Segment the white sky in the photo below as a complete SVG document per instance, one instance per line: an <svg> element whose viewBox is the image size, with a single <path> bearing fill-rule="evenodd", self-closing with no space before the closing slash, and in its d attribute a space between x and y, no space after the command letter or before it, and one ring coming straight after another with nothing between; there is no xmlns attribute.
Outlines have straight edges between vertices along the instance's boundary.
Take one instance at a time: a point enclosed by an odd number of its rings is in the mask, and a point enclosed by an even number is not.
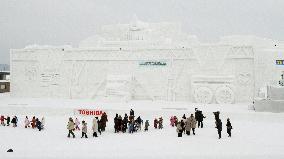
<svg viewBox="0 0 284 159"><path fill-rule="evenodd" d="M182 22L183 27L183 31L197 36L202 41L217 41L219 37L227 35L238 34L248 34L280 40L284 40L284 0L0 0L0 63L9 63L9 49L14 48L22 48L28 44L57 45L69 44L76 46L83 39L94 34L99 30L101 25L107 24L128 23L132 18L135 13L141 21L155 22L166 21Z"/></svg>

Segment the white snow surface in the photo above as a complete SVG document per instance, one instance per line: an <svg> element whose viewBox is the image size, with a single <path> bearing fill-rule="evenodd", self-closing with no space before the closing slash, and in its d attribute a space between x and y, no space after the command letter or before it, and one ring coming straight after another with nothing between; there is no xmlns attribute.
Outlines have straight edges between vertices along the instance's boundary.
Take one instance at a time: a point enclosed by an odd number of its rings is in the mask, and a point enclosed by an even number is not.
<svg viewBox="0 0 284 159"><path fill-rule="evenodd" d="M284 144L283 140L284 136L284 113L271 113L255 112L252 110L248 110L248 104L220 105L202 105L193 103L171 102L162 102L138 101L125 103L103 102L98 102L90 100L48 99L39 99L13 98L6 94L0 94L0 115L17 115L19 118L18 128L0 126L0 159L7 158L110 158L117 159L121 158L125 159L164 158L174 159L193 158L214 158L218 159L223 158L284 158ZM81 131L75 131L76 138L67 138L67 131L66 126L69 117L75 117L72 110L77 108L100 109L107 111L109 121L105 132L97 138L93 138L91 133L92 117L76 116L81 120L87 121L88 125L88 139L80 139ZM177 137L176 128L170 127L169 122L170 116L177 115L179 119L184 113L187 116L194 112L195 107L199 108L206 116L203 129L197 128L195 136L191 135L180 138ZM133 134L125 133L114 133L113 124L113 118L117 112L123 116L125 112L129 114L130 108L134 109L136 117L140 115L145 122L147 118L150 122L150 128L148 132L141 131ZM26 115L30 118L34 116L41 118L44 115L46 125L44 130L40 132L30 128L24 129L24 118ZM223 123L222 139L219 140L216 128L214 122L214 116L212 112L218 110L221 112L220 117ZM153 119L161 116L164 118L164 129L159 130L153 129ZM228 117L230 117L233 128L232 133L232 138L228 138L225 125ZM5 152L10 148L14 149L13 153Z"/></svg>

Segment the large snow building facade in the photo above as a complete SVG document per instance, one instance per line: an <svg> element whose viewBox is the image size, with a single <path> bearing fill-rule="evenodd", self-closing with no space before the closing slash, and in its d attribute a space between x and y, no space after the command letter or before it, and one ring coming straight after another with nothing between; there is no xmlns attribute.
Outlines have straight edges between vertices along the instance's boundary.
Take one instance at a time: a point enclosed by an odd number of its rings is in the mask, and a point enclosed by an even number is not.
<svg viewBox="0 0 284 159"><path fill-rule="evenodd" d="M136 19L129 24L122 24L103 26L100 34L86 39L80 43L78 48L67 46L58 47L48 46L31 46L21 49L11 49L11 91L13 96L20 97L48 97L71 98L110 99L135 100L156 100L179 101L189 101L201 103L227 103L252 102L254 97L258 95L258 90L267 83L277 83L284 68L275 66L275 60L284 59L283 50L283 44L276 41L249 36L236 36L224 37L216 44L201 44L195 36L184 34L181 30L180 24L172 23L145 23Z"/></svg>

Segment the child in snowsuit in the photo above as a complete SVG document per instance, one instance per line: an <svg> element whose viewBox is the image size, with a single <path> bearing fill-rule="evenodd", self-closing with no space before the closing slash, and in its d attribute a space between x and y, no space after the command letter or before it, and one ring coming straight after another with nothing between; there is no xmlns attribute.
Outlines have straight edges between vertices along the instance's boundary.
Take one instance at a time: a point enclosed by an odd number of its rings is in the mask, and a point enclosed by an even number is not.
<svg viewBox="0 0 284 159"><path fill-rule="evenodd" d="M227 120L227 125L226 123L227 129L228 137L231 137L231 129L233 129L229 118Z"/></svg>
<svg viewBox="0 0 284 159"><path fill-rule="evenodd" d="M80 126L80 122L76 117L75 122L75 130L79 130L80 132L79 124Z"/></svg>
<svg viewBox="0 0 284 159"><path fill-rule="evenodd" d="M150 127L149 122L150 121L146 120L145 125L145 129L143 130L148 131L148 129L149 125Z"/></svg>
<svg viewBox="0 0 284 159"><path fill-rule="evenodd" d="M30 122L27 116L26 117L24 122L25 124L25 128L30 127L29 124L30 126Z"/></svg>
<svg viewBox="0 0 284 159"><path fill-rule="evenodd" d="M71 133L74 139L75 137L75 135L73 131L75 130L75 124L72 118L69 118L68 125L67 123L67 128L69 132L68 135L68 139L70 136Z"/></svg>
<svg viewBox="0 0 284 159"><path fill-rule="evenodd" d="M84 138L88 138L87 135L87 124L83 119L82 124L82 137L80 138L86 137Z"/></svg>

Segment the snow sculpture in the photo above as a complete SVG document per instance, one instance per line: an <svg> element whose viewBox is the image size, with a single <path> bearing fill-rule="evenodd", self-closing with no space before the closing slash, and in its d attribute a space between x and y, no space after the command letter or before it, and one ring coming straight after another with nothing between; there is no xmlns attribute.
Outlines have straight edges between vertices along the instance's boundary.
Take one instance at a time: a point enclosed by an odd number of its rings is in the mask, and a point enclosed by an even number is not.
<svg viewBox="0 0 284 159"><path fill-rule="evenodd" d="M207 104L211 103L213 97L213 93L211 89L207 87L201 87L197 88L194 92L194 98L197 103L202 103Z"/></svg>
<svg viewBox="0 0 284 159"><path fill-rule="evenodd" d="M284 59L282 52L280 41L276 50L274 45L275 41L261 39L242 36L222 38L222 41L211 44L201 44L196 37L182 32L180 24L167 22L157 23L145 23L134 16L133 20L127 24L105 25L98 34L81 41L78 48L73 48L69 46L45 46L32 45L22 49L11 49L11 95L17 97L37 97L99 99L119 98L127 100L154 100L187 101L202 103L225 103L252 102L257 90L265 83L269 81L275 81L275 74L283 69L283 67L274 67L275 59ZM280 85L284 82L277 79Z"/></svg>
<svg viewBox="0 0 284 159"><path fill-rule="evenodd" d="M222 87L217 88L215 95L216 102L219 104L232 104L234 101L234 97L235 99L234 93L230 87L226 86L222 86Z"/></svg>

